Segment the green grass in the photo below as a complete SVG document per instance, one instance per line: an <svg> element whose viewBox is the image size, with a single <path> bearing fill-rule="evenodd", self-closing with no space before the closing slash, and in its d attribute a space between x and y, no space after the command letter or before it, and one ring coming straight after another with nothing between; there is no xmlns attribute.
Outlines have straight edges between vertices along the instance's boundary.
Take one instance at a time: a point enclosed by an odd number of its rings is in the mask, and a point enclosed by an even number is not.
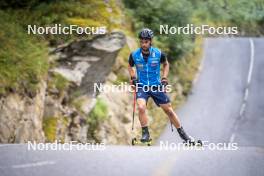
<svg viewBox="0 0 264 176"><path fill-rule="evenodd" d="M75 1L69 0L65 0L63 1L55 1L48 3L43 2L39 3L32 8L24 9L9 9L5 11L15 18L13 20L25 29L27 29L27 24L34 24L38 26L52 26L55 24L69 25L88 26L106 26L109 32L116 28L122 28L122 26L119 22L121 18L121 12L120 8L114 0L111 0L107 3L103 1L91 0L79 0ZM65 42L69 42L77 38L90 38L93 36L87 35L62 35L42 35L39 37L44 37L46 40L51 41L56 44L60 44Z"/></svg>
<svg viewBox="0 0 264 176"><path fill-rule="evenodd" d="M59 92L60 95L62 95L63 91L67 89L70 83L69 82L69 81L60 74L58 73L54 73L50 76L49 80L50 79L48 83L48 87L51 88L54 86Z"/></svg>
<svg viewBox="0 0 264 176"><path fill-rule="evenodd" d="M43 121L43 129L47 142L54 142L56 139L57 126L58 122L58 118L54 117L47 117L49 118L45 118Z"/></svg>
<svg viewBox="0 0 264 176"><path fill-rule="evenodd" d="M84 113L82 109L82 106L84 102L84 99L81 97L77 98L76 98L71 101L71 103L79 112Z"/></svg>
<svg viewBox="0 0 264 176"><path fill-rule="evenodd" d="M211 26L237 26L239 31L244 31L246 35L256 36L263 35L263 28L264 22L263 24L264 12L264 2L259 0L254 0L250 1L244 0L234 0L230 1L218 0L208 0L206 1L201 1L194 3L194 12L192 21L198 25L204 24L208 24Z"/></svg>
<svg viewBox="0 0 264 176"><path fill-rule="evenodd" d="M43 2L39 2L32 7L28 8L8 8L5 10L0 10L0 24L1 22L0 31L0 95L3 95L11 91L12 92L26 93L32 96L36 94L38 88L37 86L40 80L41 80L47 75L47 71L49 67L48 58L48 44L52 44L57 45L74 40L77 38L92 38L88 35L83 36L77 35L27 35L27 25L47 26L56 24L69 25L73 24L81 26L106 26L109 31L116 28L122 29L124 28L120 21L123 17L120 15L122 14L121 7L113 0L107 2L103 1L89 0L78 0L76 1L68 0L63 1ZM67 85L67 83L61 76L55 76L55 86L60 90L64 89Z"/></svg>
<svg viewBox="0 0 264 176"><path fill-rule="evenodd" d="M179 60L174 63L173 64L171 69L172 73L171 72L170 77L172 77L176 75L179 79L179 83L183 86L183 93L186 97L190 91L192 87L192 83L194 78L197 73L200 62L202 55L202 38L200 37L198 37L195 42L195 47L193 51L193 52L186 54L183 58Z"/></svg>
<svg viewBox="0 0 264 176"><path fill-rule="evenodd" d="M47 76L47 71L49 67L48 60L48 42L52 42L56 44L65 43L80 37L90 37L88 36L64 35L46 35L34 36L26 34L27 24L34 24L41 26L51 25L55 23L64 25L75 24L81 26L97 26L106 25L109 31L116 29L120 29L131 36L135 36L134 31L132 34L132 18L121 25L120 21L128 18L121 15L124 13L114 0L110 0L108 4L103 1L89 0L79 0L75 1L67 0L63 1L55 1L51 3L40 3L32 8L20 9L9 9L4 11L0 11L1 18L0 19L1 26L0 27L0 94L4 94L8 91L28 92L33 95L36 92L39 81ZM184 60L187 62L179 61L175 66L176 70L171 76L179 75L180 82L184 88L184 92L188 92L191 87L191 82L196 72L197 59L190 59L194 56L190 55ZM96 105L87 118L87 122L89 125L89 133L93 136L99 124L107 118L108 110L106 103L102 99L98 99ZM56 137L56 127L58 122L56 118L44 119L43 126L46 137L49 141L54 141ZM153 124L153 130L157 137L160 132L161 126L165 126L165 118L160 109L150 112L158 122ZM68 83L60 74L55 74L51 80L51 85L56 87L60 92L68 87ZM127 67L127 62L130 51L127 45L120 52L118 56L121 62L121 67ZM113 84L118 84L129 79L118 73L117 69L117 81ZM74 105L79 111L82 103L82 102L77 100ZM73 100L81 94L77 91L71 95ZM157 44L165 44L161 41L157 41ZM110 13L109 9L113 10Z"/></svg>
<svg viewBox="0 0 264 176"><path fill-rule="evenodd" d="M12 23L13 19L8 15L2 11L0 11L0 24L1 22L0 29L0 94L4 94L11 90L16 92L23 93L28 93L33 96L36 92L38 83L42 79L47 75L47 71L49 66L48 61L48 51L45 42L41 41L26 34L20 26L13 22Z"/></svg>
<svg viewBox="0 0 264 176"><path fill-rule="evenodd" d="M107 106L103 100L99 98L97 101L95 106L89 115L87 119L88 123L92 125L96 124L96 123L101 121L105 119L106 119L108 111Z"/></svg>
<svg viewBox="0 0 264 176"><path fill-rule="evenodd" d="M88 132L88 136L93 138L93 139L97 140L95 136L95 132L99 124L107 118L108 110L106 103L102 100L103 99L98 98L95 107L93 109L87 117L87 122L89 126ZM98 140L97 142L99 142Z"/></svg>

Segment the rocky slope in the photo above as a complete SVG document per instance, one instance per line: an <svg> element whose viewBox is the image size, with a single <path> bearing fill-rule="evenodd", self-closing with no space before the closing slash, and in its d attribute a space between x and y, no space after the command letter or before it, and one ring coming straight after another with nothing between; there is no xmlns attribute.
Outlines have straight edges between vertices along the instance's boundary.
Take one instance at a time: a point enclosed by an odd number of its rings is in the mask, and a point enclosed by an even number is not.
<svg viewBox="0 0 264 176"><path fill-rule="evenodd" d="M42 124L43 118L45 97L46 89L46 84L43 80L39 85L39 89L37 95L33 98L26 96L22 96L16 93L12 93L0 99L0 112L1 116L0 121L0 143L17 143L31 141L36 140L34 141L43 142L45 141L44 133L42 129Z"/></svg>
<svg viewBox="0 0 264 176"><path fill-rule="evenodd" d="M104 83L109 75L113 74L111 69L115 62L118 52L126 43L125 35L119 32L115 32L110 34L96 37L91 40L85 40L77 41L56 49L52 53L50 61L56 65L49 70L49 76L46 82L43 80L35 97L31 98L25 95L20 95L15 93L11 93L5 97L1 97L0 106L0 115L1 113L0 123L1 127L0 132L0 142L25 142L34 140L38 142L60 140L63 142L74 140L82 142L92 141L104 141L110 143L119 143L114 139L116 134L112 133L104 137L99 133L106 133L96 127L94 130L99 130L96 134L98 139L95 140L93 136L89 138L89 124L87 121L90 112L96 104L97 95L93 94L93 83ZM116 116L111 107L108 107L107 118L111 116L115 118L113 125L104 125L104 127L111 131L115 131L117 127L124 123L123 119ZM59 75L67 85L60 89L56 85L53 81L55 75ZM107 101L107 97L104 101Z"/></svg>

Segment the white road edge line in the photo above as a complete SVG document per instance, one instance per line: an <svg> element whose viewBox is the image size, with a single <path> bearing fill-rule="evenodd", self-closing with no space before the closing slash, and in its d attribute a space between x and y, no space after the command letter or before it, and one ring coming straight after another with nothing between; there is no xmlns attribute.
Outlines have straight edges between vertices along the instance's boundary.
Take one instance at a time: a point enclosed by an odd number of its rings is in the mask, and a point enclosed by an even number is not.
<svg viewBox="0 0 264 176"><path fill-rule="evenodd" d="M243 114L246 106L245 102L244 102L241 107L240 110L239 115L241 118Z"/></svg>
<svg viewBox="0 0 264 176"><path fill-rule="evenodd" d="M253 38L249 38L251 54L250 55L250 64L248 73L247 82L247 83L244 95L243 102L241 106L239 114L240 116L240 120L241 120L245 111L246 107L246 103L248 98L249 90L249 86L251 82L253 69L254 63L254 43L252 39ZM235 136L235 132L233 132L231 136L229 142L230 140L230 143L234 142ZM234 129L236 129L237 128L236 123Z"/></svg>
<svg viewBox="0 0 264 176"><path fill-rule="evenodd" d="M251 82L253 69L254 63L254 43L251 37L250 40L249 38L251 52L250 57L250 64L248 73L247 82L247 83L244 95L243 102L243 103L240 110L240 118L242 119L244 112L245 112L246 104L248 98L249 90L249 86Z"/></svg>
<svg viewBox="0 0 264 176"><path fill-rule="evenodd" d="M230 142L231 144L234 140L235 138L235 133L233 133L230 138Z"/></svg>
<svg viewBox="0 0 264 176"><path fill-rule="evenodd" d="M250 43L251 50L251 54L250 61L251 59L250 66L248 76L247 82L248 84L249 85L251 81L253 69L254 63L254 43L252 39L251 38L249 39Z"/></svg>
<svg viewBox="0 0 264 176"><path fill-rule="evenodd" d="M15 165L12 165L12 168L16 169L23 168L38 167L45 165L52 165L56 163L55 161L42 161L38 162L30 163Z"/></svg>

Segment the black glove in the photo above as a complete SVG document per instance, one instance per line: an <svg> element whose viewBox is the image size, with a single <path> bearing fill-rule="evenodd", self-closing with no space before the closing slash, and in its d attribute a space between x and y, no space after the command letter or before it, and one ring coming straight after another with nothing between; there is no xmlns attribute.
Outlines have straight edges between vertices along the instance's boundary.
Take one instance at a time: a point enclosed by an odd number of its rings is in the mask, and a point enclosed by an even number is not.
<svg viewBox="0 0 264 176"><path fill-rule="evenodd" d="M163 87L164 85L166 87L168 84L168 79L164 77L161 79L161 83Z"/></svg>
<svg viewBox="0 0 264 176"><path fill-rule="evenodd" d="M131 77L131 79L130 84L136 86L138 82L137 78L135 77Z"/></svg>

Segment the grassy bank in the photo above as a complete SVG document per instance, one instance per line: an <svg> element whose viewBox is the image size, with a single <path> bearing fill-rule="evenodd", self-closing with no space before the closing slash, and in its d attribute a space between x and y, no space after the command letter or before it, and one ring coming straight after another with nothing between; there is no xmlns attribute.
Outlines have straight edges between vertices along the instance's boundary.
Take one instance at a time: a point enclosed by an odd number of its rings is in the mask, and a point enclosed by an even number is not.
<svg viewBox="0 0 264 176"><path fill-rule="evenodd" d="M1 19L0 20L1 24L0 29L0 95L4 95L9 92L18 92L23 94L27 94L33 97L36 93L38 82L46 77L49 66L48 57L48 48L51 46L55 46L78 39L85 38L90 38L93 36L87 35L53 35L49 34L41 35L27 35L27 25L48 26L53 26L53 24L87 26L106 26L109 32L117 28L125 30L122 24L122 14L118 5L115 1L111 0L107 2L102 1L88 0L73 1L69 0L52 2L50 1L44 2L35 0L37 1L20 2L20 1L9 3L5 1L1 2L0 6L5 8L5 10L0 10Z"/></svg>
<svg viewBox="0 0 264 176"><path fill-rule="evenodd" d="M49 66L48 61L48 52L47 48L46 43L36 38L27 35L23 30L21 26L13 22L13 18L5 12L0 11L0 24L1 22L0 31L0 94L4 95L9 92L16 92L33 96L36 92L38 84L40 80L45 78Z"/></svg>

